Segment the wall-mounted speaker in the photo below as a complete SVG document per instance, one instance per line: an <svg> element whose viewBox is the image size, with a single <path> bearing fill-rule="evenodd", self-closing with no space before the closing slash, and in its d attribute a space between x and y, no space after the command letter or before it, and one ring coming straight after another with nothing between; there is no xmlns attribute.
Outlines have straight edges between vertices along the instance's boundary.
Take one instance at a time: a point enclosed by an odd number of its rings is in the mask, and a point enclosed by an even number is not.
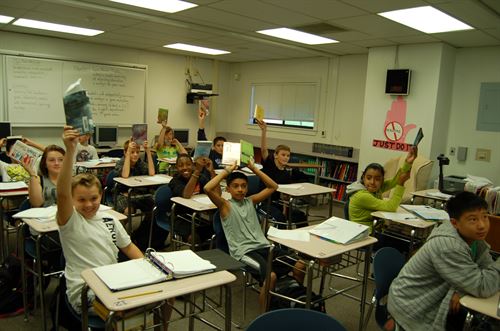
<svg viewBox="0 0 500 331"><path fill-rule="evenodd" d="M411 74L411 69L388 69L387 72L385 92L386 94L397 95L408 95L410 86Z"/></svg>

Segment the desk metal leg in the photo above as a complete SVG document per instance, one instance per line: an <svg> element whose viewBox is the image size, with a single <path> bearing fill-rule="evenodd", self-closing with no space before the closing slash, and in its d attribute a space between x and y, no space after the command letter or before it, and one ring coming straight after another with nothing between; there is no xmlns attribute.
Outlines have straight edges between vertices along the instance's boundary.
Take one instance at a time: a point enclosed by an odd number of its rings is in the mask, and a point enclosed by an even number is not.
<svg viewBox="0 0 500 331"><path fill-rule="evenodd" d="M195 251L196 249L196 245L195 247L196 241L196 231L195 222L197 213L195 212L194 211L191 217L191 243L190 241L191 246L191 250Z"/></svg>
<svg viewBox="0 0 500 331"><path fill-rule="evenodd" d="M468 310L466 317L464 325L464 327L463 331L467 331L472 330L472 322L474 315L469 311Z"/></svg>
<svg viewBox="0 0 500 331"><path fill-rule="evenodd" d="M410 240L409 244L408 259L409 259L413 250L415 242L415 236L416 232L415 229L412 229L410 232Z"/></svg>
<svg viewBox="0 0 500 331"><path fill-rule="evenodd" d="M370 245L366 247L364 266L364 268L362 286L362 291L360 301L360 309L359 328L358 326L359 331L362 331L365 311L365 305L367 288L368 276L370 267L370 263L372 252L373 245Z"/></svg>
<svg viewBox="0 0 500 331"><path fill-rule="evenodd" d="M189 296L189 331L193 331L194 329L194 320L195 304L194 306L195 295L194 293L190 293Z"/></svg>
<svg viewBox="0 0 500 331"><path fill-rule="evenodd" d="M45 308L45 304L43 286L43 279L42 262L41 247L41 243L42 235L38 233L36 240L36 269L38 280L38 287L40 299L40 304L41 314L42 320L43 330L46 331L46 323Z"/></svg>
<svg viewBox="0 0 500 331"><path fill-rule="evenodd" d="M6 246L8 246L8 240L5 235L4 213L3 206L4 197L0 197L0 245L0 249L1 261L4 261L7 255L8 247L6 250ZM7 232L7 237L8 235L8 230Z"/></svg>
<svg viewBox="0 0 500 331"><path fill-rule="evenodd" d="M128 190L127 199L127 223L128 221L127 227L129 235L133 234L132 233L132 208L131 199L132 189L130 189Z"/></svg>
<svg viewBox="0 0 500 331"><path fill-rule="evenodd" d="M82 331L87 331L88 329L88 290L89 288L87 284L84 284L82 288L81 297L81 319Z"/></svg>
<svg viewBox="0 0 500 331"><path fill-rule="evenodd" d="M231 286L227 284L225 286L224 284L225 296L225 329L226 331L230 331L231 330L231 326L232 310L231 312L232 299Z"/></svg>
<svg viewBox="0 0 500 331"><path fill-rule="evenodd" d="M23 296L24 317L24 321L27 322L28 320L28 305L27 290L28 292L27 286L25 254L24 230L27 229L28 225L24 223L19 227L18 238L20 242L20 247L21 273Z"/></svg>
<svg viewBox="0 0 500 331"><path fill-rule="evenodd" d="M306 291L306 302L305 306L306 310L311 308L312 290L313 274L313 269L315 261L314 260L310 260L306 267L307 286Z"/></svg>

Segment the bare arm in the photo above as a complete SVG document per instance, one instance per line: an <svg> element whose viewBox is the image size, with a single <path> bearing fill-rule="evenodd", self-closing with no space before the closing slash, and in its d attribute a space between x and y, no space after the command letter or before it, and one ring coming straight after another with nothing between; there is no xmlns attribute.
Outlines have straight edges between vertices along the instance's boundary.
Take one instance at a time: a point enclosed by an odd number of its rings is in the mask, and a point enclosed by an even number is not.
<svg viewBox="0 0 500 331"><path fill-rule="evenodd" d="M46 146L40 144L27 138L23 138L22 141L23 142L28 145L37 149L43 151L45 150Z"/></svg>
<svg viewBox="0 0 500 331"><path fill-rule="evenodd" d="M205 127L205 122L206 114L201 103L201 99L198 104L198 115L199 129L204 129Z"/></svg>
<svg viewBox="0 0 500 331"><path fill-rule="evenodd" d="M128 178L130 175L130 171L131 161L130 163L131 155L132 151L135 150L136 146L135 142L132 141L132 139L130 139L130 142L126 151L125 150L125 155L124 162L121 174L121 177L126 178Z"/></svg>
<svg viewBox="0 0 500 331"><path fill-rule="evenodd" d="M267 124L263 121L256 119L257 122L261 130L261 147L260 145L261 150L262 162L263 162L267 159L269 152L268 154L267 143Z"/></svg>
<svg viewBox="0 0 500 331"><path fill-rule="evenodd" d="M58 177L57 190L57 205L58 209L56 218L58 225L64 225L67 223L73 212L73 206L71 185L74 157L79 134L78 130L74 130L71 126L65 126L63 133L63 140L66 148L66 152L61 170Z"/></svg>
<svg viewBox="0 0 500 331"><path fill-rule="evenodd" d="M195 169L190 178L183 191L183 193L182 197L187 199L191 197L198 182L202 171L205 166L205 162L202 157L200 157L195 160Z"/></svg>
<svg viewBox="0 0 500 331"><path fill-rule="evenodd" d="M134 259L143 258L144 256L142 252L139 249L134 243L131 243L127 246L119 249L130 259Z"/></svg>
<svg viewBox="0 0 500 331"><path fill-rule="evenodd" d="M151 151L149 146L148 141L144 141L143 145L146 155L148 163L148 173L150 176L154 176L155 174L155 167L152 156Z"/></svg>
<svg viewBox="0 0 500 331"><path fill-rule="evenodd" d="M250 196L250 198L254 204L254 205L263 201L270 197L278 188L278 184L272 180L269 176L257 168L252 160L248 165L248 168L252 170L260 179L264 183L266 187L262 190L254 195Z"/></svg>
<svg viewBox="0 0 500 331"><path fill-rule="evenodd" d="M205 185L204 190L212 202L216 205L219 210L222 219L226 218L230 211L230 203L222 197L220 187L220 182L230 174L233 170L237 168L236 161L234 164L225 168L225 170L214 177Z"/></svg>
<svg viewBox="0 0 500 331"><path fill-rule="evenodd" d="M162 129L161 129L157 144L157 148L160 148L164 146L165 144L165 136L167 123L168 122L164 121L162 123Z"/></svg>
<svg viewBox="0 0 500 331"><path fill-rule="evenodd" d="M171 141L176 145L176 148L179 154L188 154L186 150L182 144L175 138Z"/></svg>
<svg viewBox="0 0 500 331"><path fill-rule="evenodd" d="M43 205L44 201L41 182L41 178L37 174L37 173L29 164L29 160L24 160L20 163L24 168L30 175L30 180L28 186L28 195L30 203L32 207L40 207Z"/></svg>

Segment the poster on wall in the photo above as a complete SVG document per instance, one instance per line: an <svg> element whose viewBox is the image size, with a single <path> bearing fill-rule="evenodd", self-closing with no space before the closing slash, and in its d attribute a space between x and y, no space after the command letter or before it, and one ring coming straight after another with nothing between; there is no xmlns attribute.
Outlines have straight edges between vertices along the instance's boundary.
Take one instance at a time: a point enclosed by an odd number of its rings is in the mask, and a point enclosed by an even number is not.
<svg viewBox="0 0 500 331"><path fill-rule="evenodd" d="M373 139L372 144L373 147L399 151L409 151L413 145L405 142L407 134L416 127L416 125L406 123L406 118L407 108L406 101L402 96L398 96L392 103L390 108L387 112L383 128L383 132L385 139Z"/></svg>

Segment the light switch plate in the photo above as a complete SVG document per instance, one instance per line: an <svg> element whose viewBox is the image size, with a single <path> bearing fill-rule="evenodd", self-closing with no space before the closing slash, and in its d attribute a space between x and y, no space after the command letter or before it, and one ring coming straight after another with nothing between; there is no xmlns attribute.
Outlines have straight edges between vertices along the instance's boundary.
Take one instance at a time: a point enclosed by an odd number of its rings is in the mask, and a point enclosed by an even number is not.
<svg viewBox="0 0 500 331"><path fill-rule="evenodd" d="M490 161L491 154L491 150L489 149L483 149L480 148L476 149L476 155L475 159L479 161L483 161L488 162Z"/></svg>

